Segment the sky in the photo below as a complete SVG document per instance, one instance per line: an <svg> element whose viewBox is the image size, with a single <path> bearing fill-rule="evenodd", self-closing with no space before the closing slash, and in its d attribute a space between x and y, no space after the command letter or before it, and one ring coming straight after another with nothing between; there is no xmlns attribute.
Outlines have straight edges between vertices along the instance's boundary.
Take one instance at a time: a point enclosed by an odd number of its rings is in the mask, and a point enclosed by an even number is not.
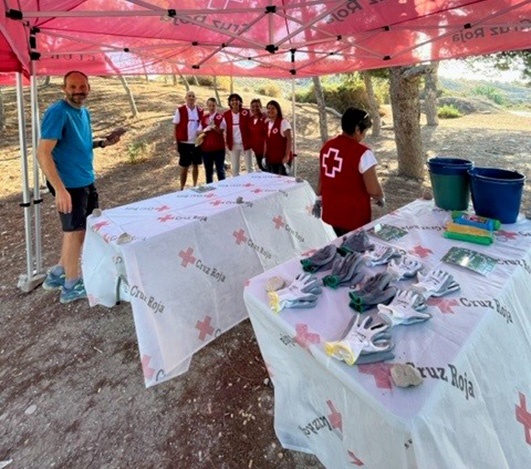
<svg viewBox="0 0 531 469"><path fill-rule="evenodd" d="M448 60L440 62L439 71L439 75L447 78L456 79L479 80L483 80L505 82L522 81L521 73L519 70L507 71L501 71L491 67L481 66L477 63L472 66L465 60Z"/></svg>

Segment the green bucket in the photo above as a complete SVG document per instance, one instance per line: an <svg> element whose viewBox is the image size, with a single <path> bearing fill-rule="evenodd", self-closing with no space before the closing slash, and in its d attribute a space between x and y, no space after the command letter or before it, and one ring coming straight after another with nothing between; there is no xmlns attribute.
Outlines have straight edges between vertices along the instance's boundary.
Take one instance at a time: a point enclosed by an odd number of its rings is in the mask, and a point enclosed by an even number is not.
<svg viewBox="0 0 531 469"><path fill-rule="evenodd" d="M435 205L440 208L446 210L465 210L468 208L470 199L470 177L467 171L473 167L473 163L467 160L454 158L444 158L438 157L428 160L428 164Z"/></svg>

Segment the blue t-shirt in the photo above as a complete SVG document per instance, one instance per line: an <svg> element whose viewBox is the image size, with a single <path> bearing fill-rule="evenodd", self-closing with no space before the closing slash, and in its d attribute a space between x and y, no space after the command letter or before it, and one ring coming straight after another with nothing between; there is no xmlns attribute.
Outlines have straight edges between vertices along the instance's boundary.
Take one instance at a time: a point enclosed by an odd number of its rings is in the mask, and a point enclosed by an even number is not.
<svg viewBox="0 0 531 469"><path fill-rule="evenodd" d="M79 109L72 106L64 100L60 100L49 107L43 117L41 127L41 139L57 140L57 144L52 151L53 158L60 177L66 188L76 188L88 186L94 182L92 135L91 123L89 111L84 107Z"/></svg>

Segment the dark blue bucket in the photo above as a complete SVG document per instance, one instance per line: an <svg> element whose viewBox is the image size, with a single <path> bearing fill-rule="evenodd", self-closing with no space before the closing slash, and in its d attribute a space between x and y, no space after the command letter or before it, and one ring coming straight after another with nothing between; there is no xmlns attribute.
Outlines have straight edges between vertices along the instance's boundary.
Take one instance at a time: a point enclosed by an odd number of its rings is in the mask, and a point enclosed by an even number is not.
<svg viewBox="0 0 531 469"><path fill-rule="evenodd" d="M468 172L473 167L473 163L468 160L453 158L436 157L431 159L427 162L429 169L431 183L433 191L435 205L445 210L465 210L468 208L470 196L469 185L470 178Z"/></svg>
<svg viewBox="0 0 531 469"><path fill-rule="evenodd" d="M524 184L526 177L518 172L493 168L479 168L477 167L470 170L472 199L475 212L480 216L497 219L502 223L509 224L516 222L520 208Z"/></svg>

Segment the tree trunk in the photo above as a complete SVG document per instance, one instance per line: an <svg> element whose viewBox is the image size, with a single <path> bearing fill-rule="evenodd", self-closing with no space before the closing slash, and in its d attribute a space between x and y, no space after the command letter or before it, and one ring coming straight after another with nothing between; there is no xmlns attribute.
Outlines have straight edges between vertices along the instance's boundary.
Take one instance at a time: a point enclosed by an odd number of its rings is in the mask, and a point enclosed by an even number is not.
<svg viewBox="0 0 531 469"><path fill-rule="evenodd" d="M214 74L213 81L213 82L215 93L218 106L221 106L221 102L218 89L217 82L217 78Z"/></svg>
<svg viewBox="0 0 531 469"><path fill-rule="evenodd" d="M120 80L123 86L127 96L130 106L132 114L132 117L137 117L138 113L138 112L135 101L134 96L128 85L127 81L123 75L119 75Z"/></svg>
<svg viewBox="0 0 531 469"><path fill-rule="evenodd" d="M232 74L230 77L230 94L233 94L234 92L234 82Z"/></svg>
<svg viewBox="0 0 531 469"><path fill-rule="evenodd" d="M190 89L190 86L186 77L181 74L179 75L185 87L187 93Z"/></svg>
<svg viewBox="0 0 531 469"><path fill-rule="evenodd" d="M200 85L198 79L196 75L193 75L194 84L199 87Z"/></svg>
<svg viewBox="0 0 531 469"><path fill-rule="evenodd" d="M397 148L398 162L398 174L404 176L423 180L425 161L422 145L420 123L420 102L419 95L420 75L410 73L413 69L409 67L396 67L390 69L390 91L394 126L395 140Z"/></svg>
<svg viewBox="0 0 531 469"><path fill-rule="evenodd" d="M4 130L5 126L5 112L3 98L2 89L0 86L0 131Z"/></svg>
<svg viewBox="0 0 531 469"><path fill-rule="evenodd" d="M379 112L379 108L373 88L371 75L369 71L361 72L364 82L366 90L368 97L370 110L369 110L373 123L372 130L372 136L376 137L380 137L381 124L381 120Z"/></svg>
<svg viewBox="0 0 531 469"><path fill-rule="evenodd" d="M438 126L439 123L437 109L437 99L438 77L438 72L439 62L433 62L426 71L425 80L425 104L427 123L428 126Z"/></svg>
<svg viewBox="0 0 531 469"><path fill-rule="evenodd" d="M172 74L172 82L173 86L176 86L177 84L177 78L176 74Z"/></svg>
<svg viewBox="0 0 531 469"><path fill-rule="evenodd" d="M329 138L328 133L327 113L325 100L322 87L321 82L319 77L313 77L314 91L317 103L319 116L319 120L320 134L323 145Z"/></svg>

